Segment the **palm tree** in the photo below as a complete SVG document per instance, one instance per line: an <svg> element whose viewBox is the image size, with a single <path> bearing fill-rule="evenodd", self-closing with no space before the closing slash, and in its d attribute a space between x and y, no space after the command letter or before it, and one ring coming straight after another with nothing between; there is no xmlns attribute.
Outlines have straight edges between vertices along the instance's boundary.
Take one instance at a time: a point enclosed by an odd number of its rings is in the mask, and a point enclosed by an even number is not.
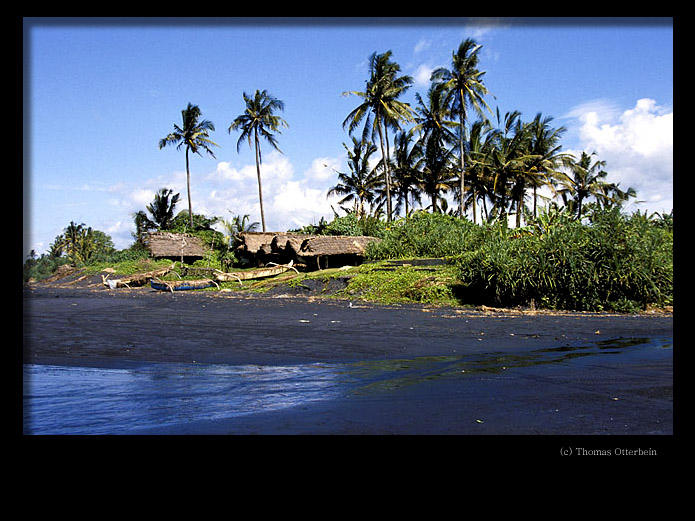
<svg viewBox="0 0 695 521"><path fill-rule="evenodd" d="M602 201L606 199L607 184L604 180L608 173L603 170L607 162L596 159L592 164L592 158L596 153L587 154L584 150L579 159L572 161L569 165L571 175L565 177L563 181L563 187L559 192L566 204L568 196L572 197L573 205L576 209L576 217L579 221L582 216L582 205L584 200L591 196L595 197L598 201Z"/></svg>
<svg viewBox="0 0 695 521"><path fill-rule="evenodd" d="M237 142L237 152L239 152L241 143L245 138L252 147L252 137L255 148L255 155L262 229L265 233L266 227L263 205L262 186L260 168L262 161L260 142L260 137L266 139L277 151L282 153L277 144L274 133L280 133L280 127L290 127L285 120L274 113L278 110L284 111L284 102L272 96L265 90L261 91L257 89L252 99L244 91L243 98L246 105L245 111L232 122L228 129L229 134L233 130L241 130L241 134Z"/></svg>
<svg viewBox="0 0 695 521"><path fill-rule="evenodd" d="M180 194L173 194L173 190L165 188L161 188L155 195L154 201L145 207L152 216L151 222L158 230L165 230L170 229L174 219L174 213L175 207L179 200Z"/></svg>
<svg viewBox="0 0 695 521"><path fill-rule="evenodd" d="M338 172L339 183L330 189L327 194L327 198L334 194L344 196L339 202L340 205L351 201L355 201L355 213L358 218L364 217L364 202L371 203L374 199L374 190L379 186L379 180L375 169L369 166L369 158L377 149L373 143L360 140L352 137L353 147L351 151L344 142L343 146L348 153L348 166L351 172L350 174Z"/></svg>
<svg viewBox="0 0 695 521"><path fill-rule="evenodd" d="M401 121L413 121L413 115L409 104L397 100L411 86L413 81L410 76L396 76L400 71L400 67L397 63L390 61L391 50L381 54L373 53L370 57L369 78L366 82L366 88L364 92L354 91L346 91L343 95L355 94L364 100L360 105L348 114L343 123L343 129L347 126L350 135L364 119L364 125L362 137L363 141L378 134L385 174L387 213L387 220L391 221L391 184L388 154L388 138L386 134L388 127L396 128Z"/></svg>
<svg viewBox="0 0 695 521"><path fill-rule="evenodd" d="M395 212L399 214L401 201L403 201L405 208L405 216L408 217L409 213L408 199L420 202L420 197L418 189L421 178L419 168L421 164L423 153L422 147L419 142L412 143L413 135L411 132L399 132L394 139L394 150L393 173L396 197L397 202Z"/></svg>
<svg viewBox="0 0 695 521"><path fill-rule="evenodd" d="M424 142L432 136L439 141L443 145L452 145L457 139L455 131L459 124L447 119L448 113L448 108L446 102L446 91L441 84L432 84L428 90L427 95L427 101L423 100L419 93L414 94L419 105L416 109L415 124L411 131L413 133L417 132L420 136L420 141Z"/></svg>
<svg viewBox="0 0 695 521"><path fill-rule="evenodd" d="M490 189L492 176L487 159L492 147L491 136L491 127L488 120L478 120L471 125L471 130L466 145L466 171L469 181L469 190L463 205L467 208L472 205L473 222L477 223L477 200L482 199L486 221L488 217L486 197L493 197Z"/></svg>
<svg viewBox="0 0 695 521"><path fill-rule="evenodd" d="M508 212L508 204L510 200L518 206L518 198L519 186L517 182L518 177L522 174L528 160L527 147L528 135L520 119L520 111L506 112L503 122L500 121L499 108L497 114L498 127L491 132L490 139L491 146L486 160L490 170L494 173L491 192L494 198L492 213L503 219L505 223Z"/></svg>
<svg viewBox="0 0 695 521"><path fill-rule="evenodd" d="M452 54L452 60L451 69L439 68L432 72L431 80L441 85L446 91L446 101L450 105L452 113L458 114L459 120L459 144L460 170L459 207L460 217L465 218L463 213L465 188L464 184L465 160L464 142L466 138L465 125L468 115L468 106L472 107L479 116L483 117L483 111L482 106L490 110L482 97L489 93L482 81L482 77L486 72L478 70L478 53L482 47L469 37L460 44L457 51Z"/></svg>
<svg viewBox="0 0 695 521"><path fill-rule="evenodd" d="M161 149L168 145L176 144L176 149L180 150L182 146L185 146L188 202L188 209L191 229L193 226L193 216L191 200L190 183L189 156L189 151L202 156L201 151L202 149L215 159L215 156L210 147L212 145L219 146L209 139L209 132L215 130L214 124L208 120L204 120L200 121L201 111L197 105L193 105L189 102L186 109L181 111L182 117L182 128L174 123L174 131L159 141L159 148Z"/></svg>
<svg viewBox="0 0 695 521"><path fill-rule="evenodd" d="M234 215L230 221L222 219L219 221L221 222L225 232L225 239L227 242L229 248L231 248L233 242L241 233L254 231L258 228L259 224L258 222L250 222L250 215L246 214L244 215Z"/></svg>
<svg viewBox="0 0 695 521"><path fill-rule="evenodd" d="M431 203L432 213L442 212L446 210L446 201L441 197L441 193L452 189L455 181L455 174L452 167L453 151L442 146L441 142L432 137L426 141L424 148L424 154L422 162L420 185L421 184L422 191L430 197Z"/></svg>
<svg viewBox="0 0 695 521"><path fill-rule="evenodd" d="M529 182L533 189L533 218L537 217L537 188L548 185L555 194L555 184L561 179L565 179L565 174L558 168L571 164L571 155L561 152L560 138L566 131L565 127L553 128L549 125L554 118L548 116L544 117L539 112L528 127L530 140L529 147L529 152L532 156L529 162Z"/></svg>

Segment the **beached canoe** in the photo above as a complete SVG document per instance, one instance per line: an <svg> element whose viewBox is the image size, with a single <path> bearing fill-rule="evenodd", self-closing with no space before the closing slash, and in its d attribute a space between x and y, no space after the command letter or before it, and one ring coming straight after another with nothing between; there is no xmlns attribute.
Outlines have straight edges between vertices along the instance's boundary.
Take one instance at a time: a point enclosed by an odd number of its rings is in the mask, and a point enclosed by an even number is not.
<svg viewBox="0 0 695 521"><path fill-rule="evenodd" d="M138 273L118 279L108 279L108 275L102 277L103 284L110 289L113 289L125 287L133 287L145 285L152 279L163 276L173 270L175 266L175 263L170 266L158 269L150 272Z"/></svg>
<svg viewBox="0 0 695 521"><path fill-rule="evenodd" d="M212 279L188 280L165 281L153 279L150 282L151 288L162 291L178 291L202 289L218 285Z"/></svg>
<svg viewBox="0 0 695 521"><path fill-rule="evenodd" d="M243 280L249 280L274 276L285 272L291 269L296 270L293 266L293 260L288 263L289 264L270 266L251 270L232 272L224 272L217 270L214 271L214 276L217 281L223 282L236 280L240 282Z"/></svg>

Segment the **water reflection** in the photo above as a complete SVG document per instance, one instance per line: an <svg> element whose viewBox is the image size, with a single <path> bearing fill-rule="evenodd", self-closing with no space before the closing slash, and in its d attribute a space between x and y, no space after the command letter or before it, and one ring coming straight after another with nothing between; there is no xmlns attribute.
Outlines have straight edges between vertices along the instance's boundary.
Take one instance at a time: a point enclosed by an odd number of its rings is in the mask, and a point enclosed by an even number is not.
<svg viewBox="0 0 695 521"><path fill-rule="evenodd" d="M24 369L24 432L28 434L119 434L137 428L183 423L190 421L220 418L293 406L314 401L333 398L339 387L333 367L318 364L282 367L166 364L152 364L138 369L128 370L38 365L26 365Z"/></svg>
<svg viewBox="0 0 695 521"><path fill-rule="evenodd" d="M135 429L215 419L303 405L318 401L375 393L395 392L404 387L478 375L494 375L531 366L573 364L606 356L655 355L672 346L671 339L650 339L641 338L604 341L582 346L563 346L510 353L501 351L455 356L434 356L411 359L368 361L346 364L319 363L292 366L152 364L129 370L39 365L24 365L24 433L29 434L123 434Z"/></svg>

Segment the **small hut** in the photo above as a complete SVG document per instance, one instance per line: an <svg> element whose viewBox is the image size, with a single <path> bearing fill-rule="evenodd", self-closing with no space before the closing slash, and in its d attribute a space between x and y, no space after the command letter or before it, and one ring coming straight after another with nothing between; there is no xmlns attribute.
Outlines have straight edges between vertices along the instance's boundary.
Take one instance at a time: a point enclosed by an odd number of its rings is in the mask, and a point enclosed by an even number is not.
<svg viewBox="0 0 695 521"><path fill-rule="evenodd" d="M371 242L381 240L375 237L363 236L313 236L304 240L296 254L298 261L304 263L308 266L315 264L318 269L343 266L348 264L353 265L359 264L363 261L367 245Z"/></svg>
<svg viewBox="0 0 695 521"><path fill-rule="evenodd" d="M270 262L285 264L291 260L298 266L304 266L308 269L320 269L328 267L337 267L349 264L353 265L362 264L367 245L371 242L381 240L375 237L361 236L335 236L313 235L285 232L244 232L239 235L238 240L239 244L235 250L237 257L250 264L260 266Z"/></svg>
<svg viewBox="0 0 695 521"><path fill-rule="evenodd" d="M279 264L283 264L295 259L295 251L287 248L288 241L299 242L310 235L282 232L244 232L239 235L238 240L239 244L235 250L238 258L245 262L259 266L271 262L275 262Z"/></svg>
<svg viewBox="0 0 695 521"><path fill-rule="evenodd" d="M182 234L166 232L156 232L147 234L144 241L151 255L155 258L165 258L173 260L182 260L186 263L191 263L196 260L204 257L206 249L201 239L187 234Z"/></svg>

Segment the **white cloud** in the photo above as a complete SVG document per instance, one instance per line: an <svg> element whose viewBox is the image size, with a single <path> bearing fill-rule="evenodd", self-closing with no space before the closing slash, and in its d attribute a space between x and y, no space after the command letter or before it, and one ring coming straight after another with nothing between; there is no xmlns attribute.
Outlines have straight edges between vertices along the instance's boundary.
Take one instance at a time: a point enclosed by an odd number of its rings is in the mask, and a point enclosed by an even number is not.
<svg viewBox="0 0 695 521"><path fill-rule="evenodd" d="M416 70L413 76L414 81L416 85L420 86L424 86L429 85L431 75L434 68L429 66L426 64L421 64Z"/></svg>
<svg viewBox="0 0 695 521"><path fill-rule="evenodd" d="M431 40L428 40L423 38L419 40L416 44L414 48L414 53L419 53L431 47Z"/></svg>
<svg viewBox="0 0 695 521"><path fill-rule="evenodd" d="M508 28L510 25L506 23L500 18L475 18L465 25L465 31L466 35L476 40L483 40L494 30L498 30Z"/></svg>
<svg viewBox="0 0 695 521"><path fill-rule="evenodd" d="M605 161L609 180L620 183L622 190L632 186L637 192L637 200L646 201L640 204L632 203L625 208L629 211L639 209L654 212L670 211L673 207L673 110L657 105L655 100L644 98L637 101L634 108L620 112L612 103L601 100L587 103L573 109L568 115L578 120L578 134L581 148L588 153L596 152L599 159Z"/></svg>

